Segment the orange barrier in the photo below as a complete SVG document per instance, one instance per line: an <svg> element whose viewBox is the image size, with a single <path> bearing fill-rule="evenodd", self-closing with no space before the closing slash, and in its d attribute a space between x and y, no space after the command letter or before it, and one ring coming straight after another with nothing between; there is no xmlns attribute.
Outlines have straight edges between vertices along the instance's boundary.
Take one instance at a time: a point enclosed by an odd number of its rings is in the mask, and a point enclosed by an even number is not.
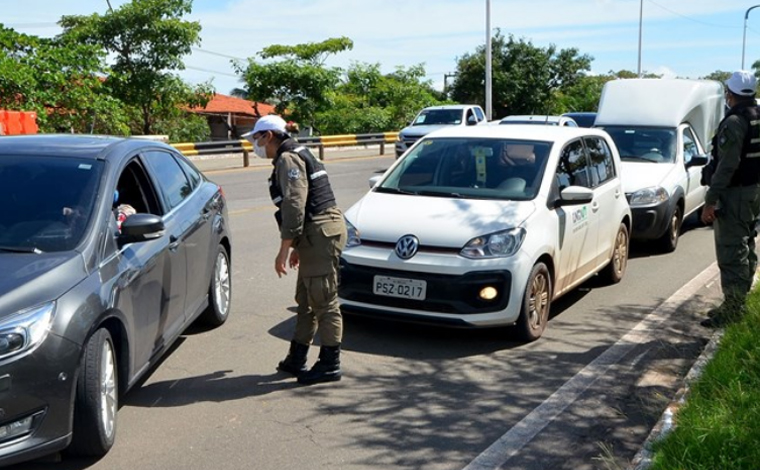
<svg viewBox="0 0 760 470"><path fill-rule="evenodd" d="M0 135L36 134L39 130L37 123L37 116L36 112L11 111L7 110L0 110Z"/></svg>

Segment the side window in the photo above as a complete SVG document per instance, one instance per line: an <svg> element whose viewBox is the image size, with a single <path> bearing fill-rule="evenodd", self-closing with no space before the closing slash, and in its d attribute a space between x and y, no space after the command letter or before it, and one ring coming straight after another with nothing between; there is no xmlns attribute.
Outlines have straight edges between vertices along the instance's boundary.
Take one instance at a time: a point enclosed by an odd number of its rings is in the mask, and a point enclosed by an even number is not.
<svg viewBox="0 0 760 470"><path fill-rule="evenodd" d="M200 184L202 177L199 171L193 166L183 157L177 155L173 155L183 170L190 183L191 192L197 188Z"/></svg>
<svg viewBox="0 0 760 470"><path fill-rule="evenodd" d="M114 209L121 205L128 205L132 207L136 213L148 213L161 216L163 213L159 203L157 194L145 171L142 164L135 158L126 166L119 177L114 198Z"/></svg>
<svg viewBox="0 0 760 470"><path fill-rule="evenodd" d="M179 205L192 191L192 186L182 169L170 152L159 151L149 151L143 154L153 172L156 181L160 183L160 191L168 211Z"/></svg>
<svg viewBox="0 0 760 470"><path fill-rule="evenodd" d="M558 184L559 191L569 186L576 186L591 187L588 172L588 162L584 148L581 139L570 143L562 150L555 176Z"/></svg>
<svg viewBox="0 0 760 470"><path fill-rule="evenodd" d="M590 163L589 168L592 186L595 187L605 183L615 177L615 171L614 164L611 152L607 144L602 138L596 137L586 137L584 139L588 152Z"/></svg>
<svg viewBox="0 0 760 470"><path fill-rule="evenodd" d="M691 159L699 154L698 147L696 141L690 128L685 128L683 132L683 148L684 160L687 164Z"/></svg>
<svg viewBox="0 0 760 470"><path fill-rule="evenodd" d="M479 108L475 108L475 113L479 122L484 120L485 118L485 117L481 109Z"/></svg>

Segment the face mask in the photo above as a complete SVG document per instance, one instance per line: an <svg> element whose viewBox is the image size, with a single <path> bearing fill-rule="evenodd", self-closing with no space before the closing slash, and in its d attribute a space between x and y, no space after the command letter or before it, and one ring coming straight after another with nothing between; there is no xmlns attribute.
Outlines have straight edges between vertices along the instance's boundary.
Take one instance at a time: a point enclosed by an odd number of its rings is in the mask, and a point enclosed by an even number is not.
<svg viewBox="0 0 760 470"><path fill-rule="evenodd" d="M268 158L266 151L266 147L264 146L259 145L259 140L255 140L257 141L254 141L253 150L254 154L261 158L265 158L264 159Z"/></svg>

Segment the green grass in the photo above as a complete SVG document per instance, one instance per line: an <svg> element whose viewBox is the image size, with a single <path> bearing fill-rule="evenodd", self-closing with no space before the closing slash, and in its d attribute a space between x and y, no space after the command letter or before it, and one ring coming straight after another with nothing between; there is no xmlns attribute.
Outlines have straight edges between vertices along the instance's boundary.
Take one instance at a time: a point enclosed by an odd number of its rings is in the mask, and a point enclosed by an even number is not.
<svg viewBox="0 0 760 470"><path fill-rule="evenodd" d="M675 429L662 440L654 444L654 458L651 470L760 470L760 292L755 291L749 298L748 312L740 322L727 327L714 358L708 363L699 379L693 383L686 402L676 414Z"/></svg>

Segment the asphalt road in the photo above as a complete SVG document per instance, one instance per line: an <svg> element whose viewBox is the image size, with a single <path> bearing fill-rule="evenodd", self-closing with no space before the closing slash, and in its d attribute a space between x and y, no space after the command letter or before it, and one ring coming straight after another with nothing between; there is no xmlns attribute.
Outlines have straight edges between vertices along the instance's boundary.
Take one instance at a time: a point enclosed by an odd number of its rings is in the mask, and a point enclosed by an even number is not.
<svg viewBox="0 0 760 470"><path fill-rule="evenodd" d="M12 470L118 470L285 469L459 469L466 468L555 469L622 468L636 453L711 333L697 326L704 302L714 301L718 290L709 272L692 285L697 293L685 304L671 296L713 263L712 231L688 219L677 252L663 256L645 245L634 246L625 279L618 285L604 286L594 279L556 302L546 335L531 345L514 342L510 329L454 330L376 321L349 316L345 322L342 382L300 388L292 377L275 372L275 365L285 355L293 326L295 274L279 279L273 269L279 242L266 183L270 166L263 161L250 168L217 169L222 161L198 163L212 179L222 185L229 202L233 240L233 306L229 322L215 331L187 331L167 358L121 402L116 445L101 461L70 460L27 463ZM391 165L392 156L366 157L345 154L328 160L327 166L340 207L346 209L368 190L367 178ZM655 309L669 299L673 309Z"/></svg>

